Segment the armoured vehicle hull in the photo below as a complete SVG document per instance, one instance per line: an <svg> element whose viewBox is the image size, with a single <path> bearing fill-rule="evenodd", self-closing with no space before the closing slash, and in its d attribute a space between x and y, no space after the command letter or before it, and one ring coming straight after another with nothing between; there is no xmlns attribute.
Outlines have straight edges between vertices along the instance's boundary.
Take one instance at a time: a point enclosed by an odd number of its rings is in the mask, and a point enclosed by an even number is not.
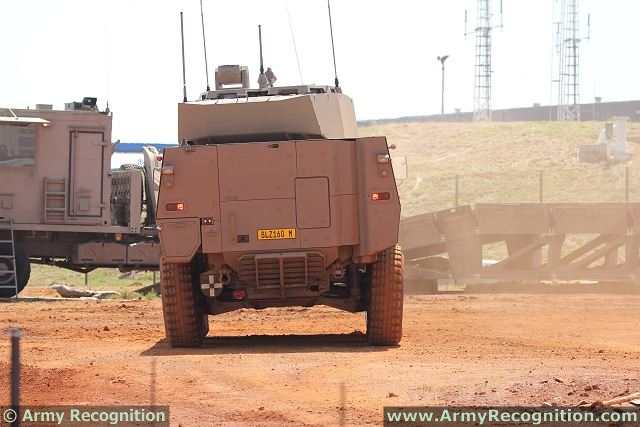
<svg viewBox="0 0 640 427"><path fill-rule="evenodd" d="M391 345L400 342L402 317L402 254L397 246L400 215L400 205L387 143L385 137L357 138L357 129L351 100L331 87L269 88L269 93L243 88L239 98L230 90L205 93L202 101L179 104L180 147L165 150L158 205L162 261L162 292L167 336L173 346L194 346L200 344L208 329L207 316L244 308L326 305L353 312L368 311L368 333L371 344Z"/></svg>

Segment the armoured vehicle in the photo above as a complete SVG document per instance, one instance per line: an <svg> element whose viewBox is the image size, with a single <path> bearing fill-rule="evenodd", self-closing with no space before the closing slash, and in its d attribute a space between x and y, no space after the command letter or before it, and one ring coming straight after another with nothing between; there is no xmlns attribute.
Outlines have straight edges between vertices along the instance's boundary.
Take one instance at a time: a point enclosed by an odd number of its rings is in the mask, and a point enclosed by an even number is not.
<svg viewBox="0 0 640 427"><path fill-rule="evenodd" d="M325 305L352 312L367 311L367 340L374 345L395 345L401 340L403 300L403 256L397 244L401 209L388 146L385 137L358 138L353 102L338 87L302 86L249 88L247 68L238 66L224 66L217 69L216 90L203 93L199 101L179 103L179 147L164 150L157 215L161 242L161 288L166 334L172 346L199 346L208 332L208 316L245 308L263 309L268 307Z"/></svg>
<svg viewBox="0 0 640 427"><path fill-rule="evenodd" d="M35 109L0 108L0 297L11 297L20 292L28 283L31 262L49 264L84 272L100 267L117 267L123 269L157 269L160 253L155 218L155 206L161 160L157 150L146 147L144 166L111 170L110 161L114 146L111 142L112 114L107 111L98 111L96 98L86 98L81 102L68 103L64 110L54 110L51 105L37 105Z"/></svg>

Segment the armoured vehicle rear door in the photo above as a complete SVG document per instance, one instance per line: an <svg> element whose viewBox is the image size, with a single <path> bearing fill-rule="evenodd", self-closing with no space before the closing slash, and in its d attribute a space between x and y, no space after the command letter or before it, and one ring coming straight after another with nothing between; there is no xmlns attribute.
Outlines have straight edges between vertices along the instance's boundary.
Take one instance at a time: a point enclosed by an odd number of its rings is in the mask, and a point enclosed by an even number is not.
<svg viewBox="0 0 640 427"><path fill-rule="evenodd" d="M277 143L235 144L223 144L219 146L221 205L222 210L223 250L231 251L299 248L300 242L296 235L296 203L295 198L296 164L296 148L294 142L275 142Z"/></svg>
<svg viewBox="0 0 640 427"><path fill-rule="evenodd" d="M81 217L98 217L102 216L104 186L103 181L104 155L105 145L103 132L75 130L70 133L71 148L70 157L70 216Z"/></svg>

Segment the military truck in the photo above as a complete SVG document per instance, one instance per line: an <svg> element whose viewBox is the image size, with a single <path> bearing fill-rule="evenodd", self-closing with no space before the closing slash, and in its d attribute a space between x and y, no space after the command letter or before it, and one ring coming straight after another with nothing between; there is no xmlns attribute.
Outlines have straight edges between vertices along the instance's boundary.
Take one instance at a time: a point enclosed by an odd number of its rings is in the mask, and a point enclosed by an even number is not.
<svg viewBox="0 0 640 427"><path fill-rule="evenodd" d="M384 137L358 138L353 102L338 87L318 86L300 86L249 88L247 67L223 66L216 70L216 90L204 92L198 101L178 104L180 147L165 149L162 169L157 216L161 243L161 290L166 334L171 345L178 347L199 346L208 332L208 316L245 308L262 309L269 307L326 305L351 312L367 312L367 339L371 345L396 345L401 340L403 303L403 256L397 244L401 209L388 144Z"/></svg>
<svg viewBox="0 0 640 427"><path fill-rule="evenodd" d="M108 111L98 111L96 98L86 98L80 102L67 103L64 110L54 110L51 105L37 105L35 109L0 108L0 297L14 297L25 287L29 279L31 263L49 264L85 273L99 267L114 267L122 269L158 269L160 253L155 218L161 159L160 153L150 146L144 149L144 165L111 170L110 161L114 146L111 142L112 114Z"/></svg>

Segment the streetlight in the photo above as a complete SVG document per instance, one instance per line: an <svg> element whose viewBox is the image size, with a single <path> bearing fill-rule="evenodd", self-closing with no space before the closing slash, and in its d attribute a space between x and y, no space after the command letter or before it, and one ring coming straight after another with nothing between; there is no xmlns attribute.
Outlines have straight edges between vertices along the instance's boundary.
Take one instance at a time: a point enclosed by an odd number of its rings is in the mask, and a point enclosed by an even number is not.
<svg viewBox="0 0 640 427"><path fill-rule="evenodd" d="M449 55L446 55L442 56L438 56L437 60L441 63L442 69L442 87L441 106L441 115L445 114L444 102L445 86L445 62L449 57Z"/></svg>

